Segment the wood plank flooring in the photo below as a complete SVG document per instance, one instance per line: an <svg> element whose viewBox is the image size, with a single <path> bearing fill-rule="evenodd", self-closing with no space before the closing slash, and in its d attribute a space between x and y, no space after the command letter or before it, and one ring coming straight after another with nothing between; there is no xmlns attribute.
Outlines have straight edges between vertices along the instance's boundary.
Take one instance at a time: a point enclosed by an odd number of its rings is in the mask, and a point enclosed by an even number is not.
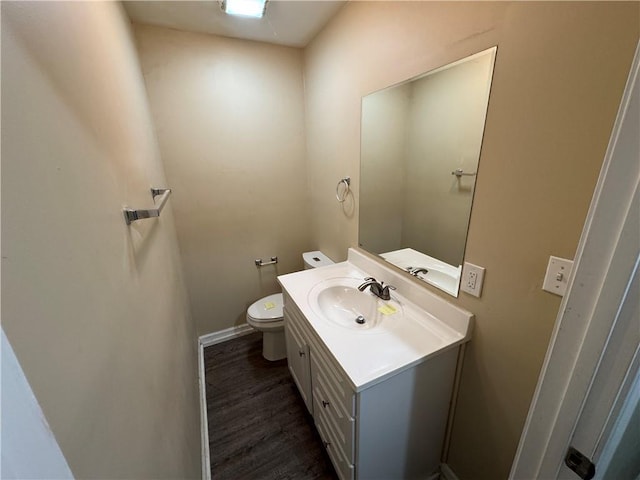
<svg viewBox="0 0 640 480"><path fill-rule="evenodd" d="M287 368L287 361L268 362L261 356L262 344L261 333L257 332L206 348L204 352L209 440L212 478L218 480L335 480L337 477L315 428Z"/></svg>

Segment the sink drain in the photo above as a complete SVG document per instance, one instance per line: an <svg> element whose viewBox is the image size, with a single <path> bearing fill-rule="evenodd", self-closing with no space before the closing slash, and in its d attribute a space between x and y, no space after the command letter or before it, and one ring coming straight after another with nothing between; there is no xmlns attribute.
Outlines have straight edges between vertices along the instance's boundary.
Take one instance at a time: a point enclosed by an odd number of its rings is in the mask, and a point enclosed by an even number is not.
<svg viewBox="0 0 640 480"><path fill-rule="evenodd" d="M365 323L366 321L365 317L361 315L360 315L356 317L355 321L356 323L361 325Z"/></svg>

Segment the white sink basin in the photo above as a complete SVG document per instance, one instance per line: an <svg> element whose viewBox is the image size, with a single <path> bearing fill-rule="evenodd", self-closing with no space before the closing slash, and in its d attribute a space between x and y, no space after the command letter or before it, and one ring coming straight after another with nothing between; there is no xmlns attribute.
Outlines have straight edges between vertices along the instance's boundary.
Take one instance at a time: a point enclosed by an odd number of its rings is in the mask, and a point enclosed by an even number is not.
<svg viewBox="0 0 640 480"><path fill-rule="evenodd" d="M457 276L452 276L451 273L434 267L428 268L428 273L418 273L418 278L422 279L435 286L437 286L448 291L451 289L455 288L455 284L459 281Z"/></svg>
<svg viewBox="0 0 640 480"><path fill-rule="evenodd" d="M385 260L404 270L408 270L409 267L416 268L424 268L428 269L428 273L419 273L416 277L454 296L458 297L459 283L461 275L461 266L455 267L446 263L410 248L406 248L380 254Z"/></svg>
<svg viewBox="0 0 640 480"><path fill-rule="evenodd" d="M350 330L370 333L387 330L403 317L404 313L402 304L394 297L387 301L381 299L370 293L367 288L363 293L357 289L358 285L362 284L364 280L360 278L344 277L334 277L320 282L311 289L308 296L308 300L311 307L318 316L331 323Z"/></svg>

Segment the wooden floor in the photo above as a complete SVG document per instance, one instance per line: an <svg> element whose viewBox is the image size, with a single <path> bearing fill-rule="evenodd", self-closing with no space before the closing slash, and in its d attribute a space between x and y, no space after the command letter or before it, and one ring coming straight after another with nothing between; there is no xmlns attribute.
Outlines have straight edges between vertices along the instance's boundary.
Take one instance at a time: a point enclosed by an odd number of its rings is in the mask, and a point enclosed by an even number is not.
<svg viewBox="0 0 640 480"><path fill-rule="evenodd" d="M205 364L207 407L212 478L224 480L314 479L333 480L337 478L325 450L287 368L286 360L271 362L265 360L261 354L262 346L261 333L258 332L205 348L204 352Z"/></svg>

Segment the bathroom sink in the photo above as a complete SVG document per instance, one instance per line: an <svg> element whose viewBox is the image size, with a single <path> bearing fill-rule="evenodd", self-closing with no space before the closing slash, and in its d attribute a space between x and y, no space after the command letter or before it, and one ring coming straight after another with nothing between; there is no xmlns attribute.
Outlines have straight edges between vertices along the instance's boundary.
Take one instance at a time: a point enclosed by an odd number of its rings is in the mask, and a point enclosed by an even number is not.
<svg viewBox="0 0 640 480"><path fill-rule="evenodd" d="M428 273L418 273L418 278L425 280L433 285L437 286L448 291L451 289L455 289L459 277L451 274L450 272L432 266L428 269ZM459 272L455 271L459 276Z"/></svg>
<svg viewBox="0 0 640 480"><path fill-rule="evenodd" d="M320 282L311 289L308 296L309 303L313 311L321 318L331 323L350 330L372 333L387 329L403 316L403 306L395 297L385 301L373 295L366 289L363 293L356 288L363 283L363 279L348 277L335 277Z"/></svg>
<svg viewBox="0 0 640 480"><path fill-rule="evenodd" d="M417 251L410 248L406 248L380 254L384 259L390 263L406 271L416 268L424 268L428 270L428 273L420 273L415 277L437 287L454 296L458 296L459 282L461 275L461 266L456 267Z"/></svg>

